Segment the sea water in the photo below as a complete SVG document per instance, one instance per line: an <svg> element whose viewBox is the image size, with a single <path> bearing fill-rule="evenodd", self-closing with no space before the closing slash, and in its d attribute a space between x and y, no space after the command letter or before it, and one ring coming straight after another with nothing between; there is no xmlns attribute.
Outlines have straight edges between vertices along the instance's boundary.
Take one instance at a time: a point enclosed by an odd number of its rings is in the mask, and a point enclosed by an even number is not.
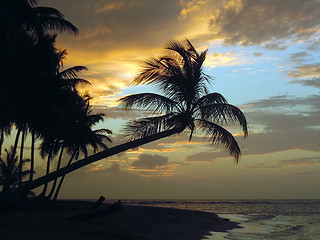
<svg viewBox="0 0 320 240"><path fill-rule="evenodd" d="M234 240L307 240L320 240L320 200L127 200L123 203L129 204L184 209L212 212L216 213L221 217L226 218L239 223L242 228L238 229L234 229L224 233L220 233L212 232L210 236L207 236L203 239L218 240L223 240L227 239Z"/></svg>

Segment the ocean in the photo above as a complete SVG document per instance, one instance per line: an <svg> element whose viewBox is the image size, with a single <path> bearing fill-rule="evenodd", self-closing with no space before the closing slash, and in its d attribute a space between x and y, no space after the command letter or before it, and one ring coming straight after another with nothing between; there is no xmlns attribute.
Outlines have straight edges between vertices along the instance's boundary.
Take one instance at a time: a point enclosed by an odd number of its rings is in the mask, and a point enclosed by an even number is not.
<svg viewBox="0 0 320 240"><path fill-rule="evenodd" d="M223 240L227 239L232 240L320 240L320 200L122 200L124 204L161 207L184 209L211 212L217 213L221 217L230 219L232 221L239 222L243 228L231 230L225 233L221 233L211 232L212 236L207 236L203 239L216 240Z"/></svg>

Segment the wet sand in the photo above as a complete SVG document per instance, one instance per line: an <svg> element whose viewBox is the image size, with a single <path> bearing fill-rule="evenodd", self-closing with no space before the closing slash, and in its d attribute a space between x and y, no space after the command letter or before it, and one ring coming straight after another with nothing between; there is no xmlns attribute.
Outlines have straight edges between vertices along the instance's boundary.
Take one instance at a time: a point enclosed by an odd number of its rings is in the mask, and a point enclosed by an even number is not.
<svg viewBox="0 0 320 240"><path fill-rule="evenodd" d="M209 232L221 232L239 227L238 224L219 217L213 213L175 209L152 207L128 206L123 206L123 210L109 214L81 221L70 220L69 218L80 214L87 213L92 203L73 201L63 201L51 206L38 204L17 206L12 213L8 214L0 215L0 227L1 239L9 240L22 239L70 240L74 239L81 240L97 240L101 239L120 240L134 240L138 239L143 240L199 240L210 234ZM103 205L100 209L106 209L108 205Z"/></svg>

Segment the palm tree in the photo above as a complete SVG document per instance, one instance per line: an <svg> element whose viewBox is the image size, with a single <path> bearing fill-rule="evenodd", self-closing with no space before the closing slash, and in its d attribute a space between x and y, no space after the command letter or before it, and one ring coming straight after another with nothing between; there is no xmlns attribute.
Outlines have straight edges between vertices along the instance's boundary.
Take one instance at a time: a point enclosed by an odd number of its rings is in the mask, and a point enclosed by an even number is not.
<svg viewBox="0 0 320 240"><path fill-rule="evenodd" d="M0 39L1 46L5 46L2 50L3 55L0 61L0 68L1 72L0 81L1 109L5 110L6 120L5 125L10 125L15 124L17 129L16 139L13 152L15 153L18 145L19 138L22 134L20 158L23 158L24 137L28 130L26 126L30 125L36 116L43 114L43 109L48 108L48 104L41 104L47 101L52 83L49 81L55 78L50 76L50 63L55 53L55 48L53 47L55 36L49 36L47 32L67 32L77 34L78 30L73 24L64 19L63 14L56 9L47 7L37 7L39 1L35 0L2 0L0 3L0 24L2 32ZM31 170L30 181L33 177L33 170ZM34 164L32 159L31 168Z"/></svg>
<svg viewBox="0 0 320 240"><path fill-rule="evenodd" d="M6 154L6 159L0 158L0 184L3 188L2 187L2 192L6 192L13 188L17 187L19 185L20 179L19 167L20 163L18 161L18 157L14 154L13 153L13 147L11 147L11 151L6 150L5 148ZM22 171L22 177L26 177L31 172L28 170L24 170L26 171ZM23 159L21 164L23 165L28 162L31 160L29 160Z"/></svg>
<svg viewBox="0 0 320 240"><path fill-rule="evenodd" d="M131 140L142 138L165 131L175 129L177 133L184 131L190 132L189 141L191 140L194 132L198 129L208 137L214 145L221 143L229 150L231 156L235 157L237 161L241 153L240 149L233 135L218 124L236 122L240 124L245 136L247 136L247 122L245 117L241 110L234 106L229 104L221 94L217 93L209 93L206 83L210 82L210 77L203 73L203 65L206 56L207 50L200 53L197 52L190 41L186 40L186 45L184 46L178 42L172 41L168 43L167 49L171 51L171 55L166 56L159 58L153 58L145 63L145 68L139 73L132 83L154 85L164 94L148 93L133 94L120 99L127 109L134 107L142 108L157 116L140 119L128 124L126 129L131 136Z"/></svg>
<svg viewBox="0 0 320 240"><path fill-rule="evenodd" d="M78 119L79 126L73 134L70 134L68 140L65 142L67 150L71 157L67 165L68 167L74 159L78 160L80 152L86 157L88 156L87 145L90 145L94 153L96 153L100 147L104 149L108 148L104 142L111 142L111 139L105 134L113 134L109 129L102 129L92 130L92 127L98 123L98 122L103 121L104 114L93 114L89 102L90 98L87 98L85 107L80 111L80 115ZM55 201L57 198L66 175L63 175L60 181L57 189L52 200ZM49 198L51 198L53 194L49 193ZM55 186L56 178L53 185Z"/></svg>
<svg viewBox="0 0 320 240"><path fill-rule="evenodd" d="M34 158L35 152L35 143L37 138L39 138L39 134L35 131L37 130L32 129L32 126L29 130L31 133L31 147L30 170L29 181L32 181L33 179L34 173L35 157Z"/></svg>
<svg viewBox="0 0 320 240"><path fill-rule="evenodd" d="M46 175L48 175L50 171L51 162L58 153L60 149L60 143L58 139L59 138L52 138L46 137L42 143L41 142L40 150L40 154L42 158L48 157L47 158L47 164L46 171ZM47 191L48 185L48 183L45 183L42 192L37 196L40 198L44 198Z"/></svg>
<svg viewBox="0 0 320 240"><path fill-rule="evenodd" d="M22 180L23 176L22 171L23 160L24 144L26 137L27 133L28 129L27 131L27 126L25 125L22 130L21 144L20 147L20 154L19 171L19 186L23 185L22 184Z"/></svg>
<svg viewBox="0 0 320 240"><path fill-rule="evenodd" d="M39 1L33 0L2 0L0 3L0 9L2 20L8 27L8 32L20 32L17 37L21 37L21 34L27 34L30 40L34 43L40 40L46 31L55 31L66 32L77 34L78 30L74 25L65 19L63 14L56 9L48 7L37 7ZM16 31L18 27L19 31Z"/></svg>
<svg viewBox="0 0 320 240"><path fill-rule="evenodd" d="M12 126L13 125L9 122L7 122L7 124L3 126L0 130L0 158L2 154L2 148L4 141L5 136L6 136L10 135Z"/></svg>
<svg viewBox="0 0 320 240"><path fill-rule="evenodd" d="M145 108L159 116L137 120L127 126L131 136L131 141L102 151L85 158L22 186L19 190L13 191L2 197L3 201L23 192L33 189L66 174L92 163L127 150L185 131L191 132L189 138L191 141L192 135L198 128L207 135L213 144L222 143L229 151L231 155L238 161L241 151L235 139L232 134L218 124L234 122L239 123L246 137L248 133L246 118L242 112L236 107L227 103L227 102L220 93L209 93L206 83L210 81L209 77L203 73L203 65L207 51L200 53L196 51L191 43L187 40L186 47L177 42L173 41L169 43L167 48L173 55L158 58L154 58L146 63L146 65L142 72L134 79L134 83L138 83L153 84L161 88L164 95L149 93L135 94L120 99L128 109L134 106Z"/></svg>

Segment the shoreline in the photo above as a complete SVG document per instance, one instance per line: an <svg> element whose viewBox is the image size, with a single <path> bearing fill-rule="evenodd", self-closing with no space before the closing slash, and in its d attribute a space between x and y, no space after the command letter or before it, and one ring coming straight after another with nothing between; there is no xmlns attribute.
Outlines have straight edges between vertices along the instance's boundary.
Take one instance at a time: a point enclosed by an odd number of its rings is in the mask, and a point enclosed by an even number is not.
<svg viewBox="0 0 320 240"><path fill-rule="evenodd" d="M197 211L158 207L123 205L123 209L114 213L96 217L82 221L76 221L68 219L73 216L90 212L88 209L94 204L92 202L78 201L70 201L62 200L52 205L37 203L27 204L16 207L16 210L9 214L0 215L0 228L1 234L5 240L26 239L68 240L73 239L83 240L100 239L136 239L155 240L159 239L174 240L199 240L211 235L212 232L224 232L236 228L241 228L238 223L224 219L213 213ZM108 208L109 204L103 204L98 211Z"/></svg>

